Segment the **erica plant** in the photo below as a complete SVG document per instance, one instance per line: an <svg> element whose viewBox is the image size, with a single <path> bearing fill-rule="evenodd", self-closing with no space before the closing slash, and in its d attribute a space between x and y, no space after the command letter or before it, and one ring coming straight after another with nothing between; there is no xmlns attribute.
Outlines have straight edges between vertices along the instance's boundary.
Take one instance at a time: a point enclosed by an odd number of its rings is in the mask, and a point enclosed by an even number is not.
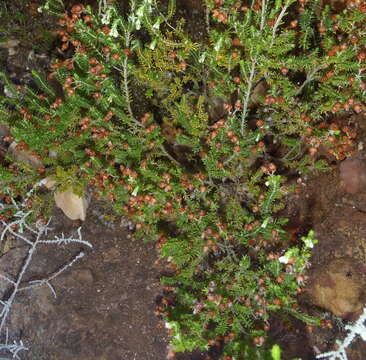
<svg viewBox="0 0 366 360"><path fill-rule="evenodd" d="M116 211L131 218L136 225L136 236L154 242L171 275L163 277L164 296L155 313L164 317L170 332L172 352L221 347L223 359L242 359L269 356L256 349L266 342L272 312L286 313L312 324L321 323L299 311L296 299L305 283L311 250L316 241L312 232L290 245L290 236L285 229L286 220L277 215L292 188L286 185L285 173L290 167L302 172L325 168L325 161L316 159L321 148L339 160L353 154L356 132L350 127L340 127L331 120L335 114L365 112L365 7L354 2L340 14L316 0L251 1L209 0L205 2L205 34L199 43L188 37L184 22L175 16L175 1L131 0L128 12L120 12L115 6L101 3L98 15L79 4L64 13L60 1L47 1L45 8L59 14L60 49L66 55L52 63L48 79L35 73L36 88L16 88L3 77L14 98L1 100L5 110L11 101L17 110L6 115L17 146L34 154L42 163L38 173L53 178L60 188L71 187L81 195L89 185L95 197L108 197ZM3 167L2 171L11 177L12 169ZM60 87L50 86L56 81Z"/></svg>

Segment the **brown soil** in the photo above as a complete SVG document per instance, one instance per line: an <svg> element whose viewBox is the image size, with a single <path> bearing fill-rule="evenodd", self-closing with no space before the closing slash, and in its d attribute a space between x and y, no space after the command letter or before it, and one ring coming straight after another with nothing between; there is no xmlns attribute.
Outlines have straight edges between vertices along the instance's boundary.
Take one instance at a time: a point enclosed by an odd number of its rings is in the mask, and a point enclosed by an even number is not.
<svg viewBox="0 0 366 360"><path fill-rule="evenodd" d="M88 213L88 218L82 226L83 238L93 244L93 250L86 250L87 254L83 259L53 281L57 294L56 300L47 287L38 288L19 296L12 313L9 329L14 329L11 334L15 338L20 338L32 349L22 358L32 360L88 360L125 360L137 359L156 360L165 358L167 341L164 329L158 328L159 322L154 313L155 299L160 292L158 271L154 268L155 252L152 245L139 242L129 235L127 229L116 223L109 227L101 223L97 216ZM43 246L35 257L29 272L29 278L41 278L65 264L81 249L76 246L58 247ZM60 210L56 210L52 224L54 234L71 233L80 225L67 219ZM14 253L20 249L13 249Z"/></svg>

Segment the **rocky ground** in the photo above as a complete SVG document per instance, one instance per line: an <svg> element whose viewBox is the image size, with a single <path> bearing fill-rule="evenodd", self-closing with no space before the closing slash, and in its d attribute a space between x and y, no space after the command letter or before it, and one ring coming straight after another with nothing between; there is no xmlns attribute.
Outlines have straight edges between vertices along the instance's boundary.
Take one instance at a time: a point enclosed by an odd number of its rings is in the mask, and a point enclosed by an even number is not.
<svg viewBox="0 0 366 360"><path fill-rule="evenodd" d="M86 250L87 254L83 259L53 281L57 296L55 299L47 285L19 295L14 305L9 324L11 338L21 338L32 349L23 355L22 359L36 360L95 359L117 360L126 359L165 359L167 341L165 332L154 313L155 300L160 293L158 270L154 268L155 252L151 244L142 245L132 238L125 226L118 223L103 223L91 210L82 228L83 238L93 245L93 250ZM80 251L80 246L68 245L55 248L47 246L41 247L34 258L26 279L40 278L58 269ZM10 244L10 249L1 258L1 269L10 269L18 270L26 253L25 247L14 247ZM52 234L71 234L81 225L77 222L68 220L60 210L56 210L51 225L54 229ZM93 204L94 212L98 205Z"/></svg>

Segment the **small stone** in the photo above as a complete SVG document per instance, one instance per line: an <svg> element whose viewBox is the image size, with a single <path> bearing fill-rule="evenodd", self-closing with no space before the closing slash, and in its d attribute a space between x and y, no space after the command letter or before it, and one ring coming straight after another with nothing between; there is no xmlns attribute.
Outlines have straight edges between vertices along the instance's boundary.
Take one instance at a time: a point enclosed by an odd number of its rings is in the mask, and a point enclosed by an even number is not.
<svg viewBox="0 0 366 360"><path fill-rule="evenodd" d="M56 191L54 194L55 204L63 211L66 216L72 220L80 220L84 221L86 217L86 212L88 205L88 203L85 197L81 197L75 194L72 190L73 189L69 189L63 192Z"/></svg>
<svg viewBox="0 0 366 360"><path fill-rule="evenodd" d="M14 159L16 161L22 162L26 163L32 167L36 168L40 168L42 167L42 163L41 162L38 158L27 151L20 151L16 149L17 144L14 140L9 147L8 152Z"/></svg>
<svg viewBox="0 0 366 360"><path fill-rule="evenodd" d="M48 177L46 178L45 178L41 181L43 186L44 186L48 189L51 190L55 188L56 184L56 182Z"/></svg>
<svg viewBox="0 0 366 360"><path fill-rule="evenodd" d="M350 158L343 161L340 165L340 174L341 186L344 191L351 194L355 194L359 193L366 192L366 162L360 159Z"/></svg>
<svg viewBox="0 0 366 360"><path fill-rule="evenodd" d="M352 259L345 258L334 260L327 265L314 271L311 276L312 281L309 287L308 292L314 304L331 312L336 316L346 319L354 319L358 316L363 307L362 295L363 291L362 277L360 276L360 272L355 263Z"/></svg>

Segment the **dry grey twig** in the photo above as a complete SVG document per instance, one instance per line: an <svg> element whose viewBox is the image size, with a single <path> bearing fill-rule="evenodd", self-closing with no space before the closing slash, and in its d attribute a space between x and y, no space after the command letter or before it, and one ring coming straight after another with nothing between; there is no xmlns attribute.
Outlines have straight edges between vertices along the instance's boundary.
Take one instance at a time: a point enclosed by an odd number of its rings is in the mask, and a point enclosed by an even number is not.
<svg viewBox="0 0 366 360"><path fill-rule="evenodd" d="M0 351L4 351L12 354L12 359L19 359L18 352L28 350L21 341L9 345L8 338L8 330L6 327L6 323L16 296L19 292L35 288L46 284L56 298L56 292L51 283L51 281L68 269L85 255L82 250L68 262L57 270L48 275L43 279L35 280L25 283L25 275L32 261L34 254L39 246L44 245L61 245L73 243L86 246L93 248L90 243L82 239L81 228L77 229L77 237L70 236L68 237L63 234L56 236L52 239L47 239L47 234L51 229L49 226L51 219L45 224L39 221L30 225L28 219L33 211L24 211L27 200L39 184L37 184L28 194L21 204L17 204L14 200L12 201L16 211L13 221L8 223L2 221L3 229L0 235L0 242L4 240L6 234L9 233L19 240L23 241L29 248L23 263L17 275L13 279L5 274L0 274L0 279L9 283L9 291L6 292L7 296L0 300L0 337L5 331L5 343L0 344Z"/></svg>

